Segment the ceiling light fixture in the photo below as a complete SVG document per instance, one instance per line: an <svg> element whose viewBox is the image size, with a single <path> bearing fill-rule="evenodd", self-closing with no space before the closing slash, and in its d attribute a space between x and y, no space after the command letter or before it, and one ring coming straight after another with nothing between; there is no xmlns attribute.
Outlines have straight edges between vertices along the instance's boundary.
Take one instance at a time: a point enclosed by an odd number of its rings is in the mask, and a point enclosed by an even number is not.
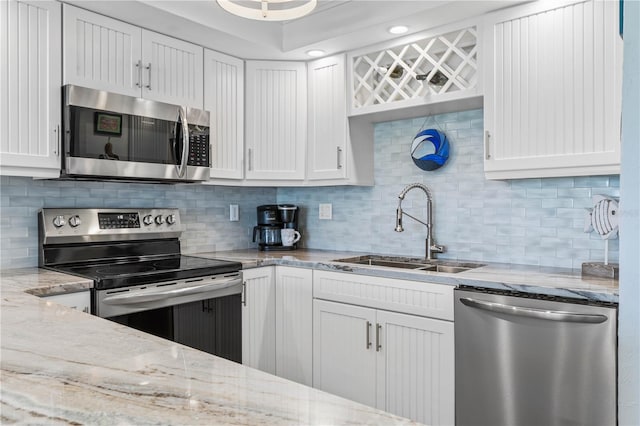
<svg viewBox="0 0 640 426"><path fill-rule="evenodd" d="M407 32L409 27L401 25L396 25L398 26L394 26L388 29L388 32L392 34L403 34Z"/></svg>
<svg viewBox="0 0 640 426"><path fill-rule="evenodd" d="M306 52L308 56L315 57L319 57L324 55L325 53L325 51L317 49L313 49L315 50L310 50Z"/></svg>
<svg viewBox="0 0 640 426"><path fill-rule="evenodd" d="M295 19L306 15L313 11L317 4L317 0L217 0L217 2L225 11L244 18L265 21L279 21Z"/></svg>

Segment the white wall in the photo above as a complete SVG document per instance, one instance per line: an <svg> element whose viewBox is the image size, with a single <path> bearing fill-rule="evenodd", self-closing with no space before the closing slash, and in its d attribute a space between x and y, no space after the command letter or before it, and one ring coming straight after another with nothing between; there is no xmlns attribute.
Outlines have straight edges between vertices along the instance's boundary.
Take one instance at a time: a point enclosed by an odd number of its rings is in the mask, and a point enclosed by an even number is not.
<svg viewBox="0 0 640 426"><path fill-rule="evenodd" d="M640 2L626 0L624 4L624 69L621 183L620 265L619 353L619 425L640 426L640 260L640 99Z"/></svg>

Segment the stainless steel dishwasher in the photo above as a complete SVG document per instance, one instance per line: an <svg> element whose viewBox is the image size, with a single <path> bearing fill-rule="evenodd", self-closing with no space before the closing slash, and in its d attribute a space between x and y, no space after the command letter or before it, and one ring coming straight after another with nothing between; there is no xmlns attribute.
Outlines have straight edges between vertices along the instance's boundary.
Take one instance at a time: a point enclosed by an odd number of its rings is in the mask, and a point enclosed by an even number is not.
<svg viewBox="0 0 640 426"><path fill-rule="evenodd" d="M616 425L617 397L616 388L617 306L585 304L552 297L465 288L455 290L455 324L456 426L523 426Z"/></svg>

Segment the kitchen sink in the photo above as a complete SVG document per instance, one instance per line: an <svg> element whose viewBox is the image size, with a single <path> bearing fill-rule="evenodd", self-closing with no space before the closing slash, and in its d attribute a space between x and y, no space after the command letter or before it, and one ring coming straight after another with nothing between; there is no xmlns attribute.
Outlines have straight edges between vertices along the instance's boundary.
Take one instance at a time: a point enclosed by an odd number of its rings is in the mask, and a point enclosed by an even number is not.
<svg viewBox="0 0 640 426"><path fill-rule="evenodd" d="M430 271L444 273L458 273L481 267L486 265L477 263L439 260L427 260L423 258L402 257L392 256L370 255L339 259L334 260L335 262L374 266Z"/></svg>

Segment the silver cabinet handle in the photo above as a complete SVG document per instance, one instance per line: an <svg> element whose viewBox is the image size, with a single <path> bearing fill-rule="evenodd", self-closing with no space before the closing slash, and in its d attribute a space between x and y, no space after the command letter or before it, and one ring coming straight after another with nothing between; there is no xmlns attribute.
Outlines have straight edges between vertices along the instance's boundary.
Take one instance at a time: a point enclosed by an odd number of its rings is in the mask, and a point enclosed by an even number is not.
<svg viewBox="0 0 640 426"><path fill-rule="evenodd" d="M137 69L138 79L136 83L136 87L141 88L142 86L142 61L140 60L139 59L135 65Z"/></svg>
<svg viewBox="0 0 640 426"><path fill-rule="evenodd" d="M490 146L490 141L491 135L489 131L487 131L489 130L485 131L485 159L489 160L491 159Z"/></svg>
<svg viewBox="0 0 640 426"><path fill-rule="evenodd" d="M371 346L370 332L372 324L371 322L367 321L366 322L366 349L368 350Z"/></svg>
<svg viewBox="0 0 640 426"><path fill-rule="evenodd" d="M213 144L210 144L209 149L209 166L210 168L213 167L213 157L214 153L213 148Z"/></svg>
<svg viewBox="0 0 640 426"><path fill-rule="evenodd" d="M342 149L341 147L337 147L337 169L342 169L341 158Z"/></svg>
<svg viewBox="0 0 640 426"><path fill-rule="evenodd" d="M250 147L248 150L248 171L252 171L253 167L252 154L252 150Z"/></svg>
<svg viewBox="0 0 640 426"><path fill-rule="evenodd" d="M562 311L556 311L526 307L508 305L497 303L481 301L469 298L461 298L460 300L464 305L475 308L493 312L537 319L553 321L581 323L593 323L593 324L605 322L608 318L604 315L594 314L584 314Z"/></svg>
<svg viewBox="0 0 640 426"><path fill-rule="evenodd" d="M149 63L148 66L144 67L148 70L148 83L146 86L147 90L151 91L152 87L151 86L151 63Z"/></svg>
<svg viewBox="0 0 640 426"><path fill-rule="evenodd" d="M380 332L383 326L377 323L376 324L376 352L379 352L382 348L380 337Z"/></svg>
<svg viewBox="0 0 640 426"><path fill-rule="evenodd" d="M59 156L60 150L60 125L57 125L54 131L56 134L56 138L55 140L53 149L53 153L56 157Z"/></svg>
<svg viewBox="0 0 640 426"><path fill-rule="evenodd" d="M247 306L246 297L247 292L246 281L243 281L242 285L241 302L243 306Z"/></svg>

